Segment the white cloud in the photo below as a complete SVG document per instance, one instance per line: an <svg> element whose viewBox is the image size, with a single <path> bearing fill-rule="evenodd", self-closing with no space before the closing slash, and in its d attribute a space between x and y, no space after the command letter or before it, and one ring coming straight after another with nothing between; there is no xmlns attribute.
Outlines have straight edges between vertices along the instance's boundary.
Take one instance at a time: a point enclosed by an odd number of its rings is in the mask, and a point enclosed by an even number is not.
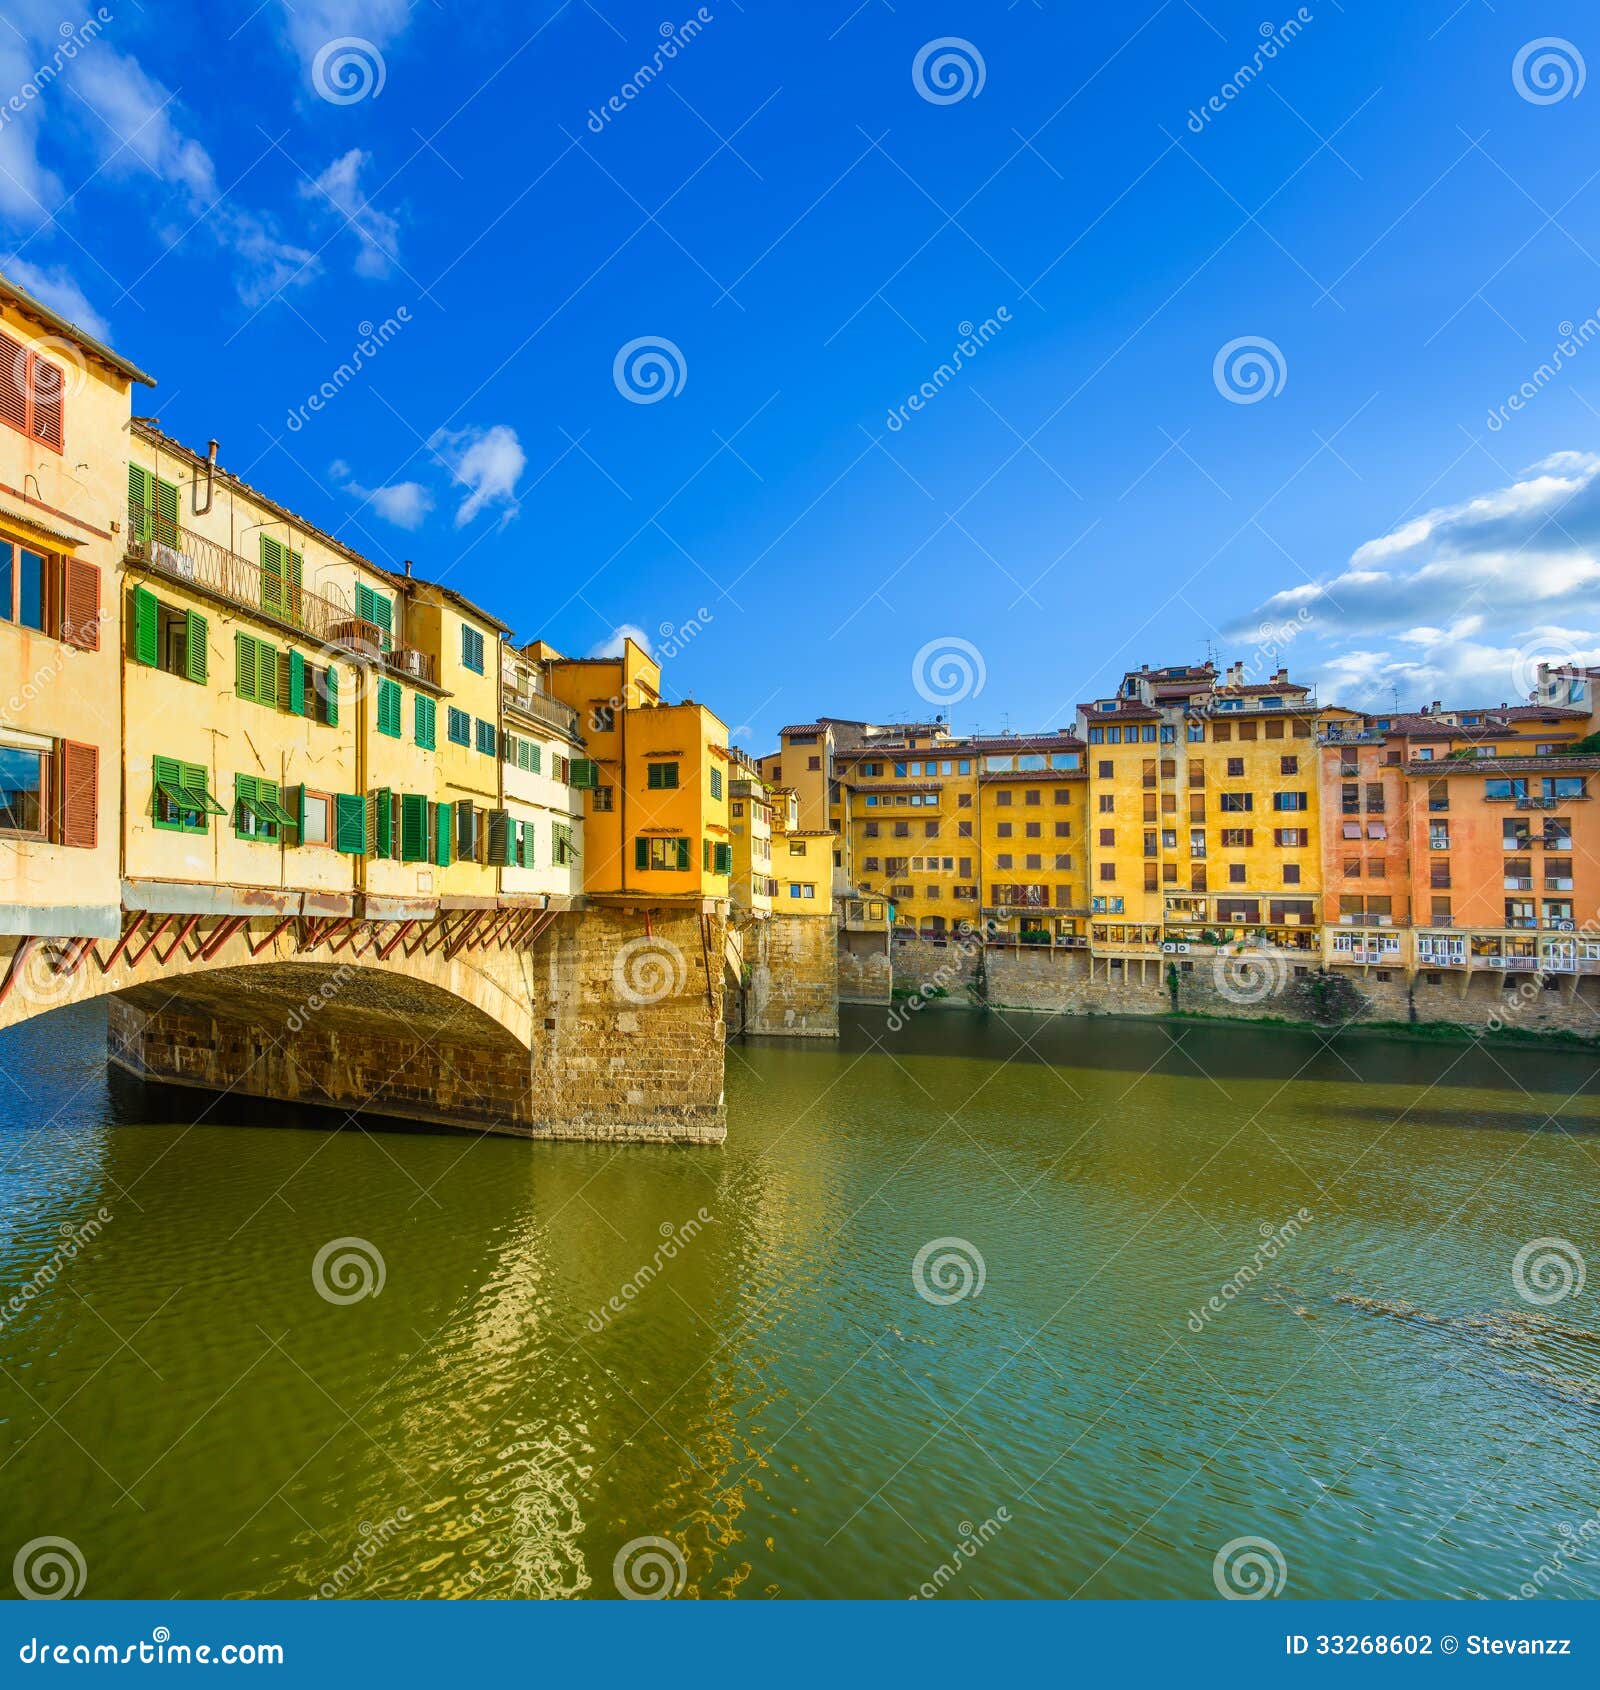
<svg viewBox="0 0 1600 1690"><path fill-rule="evenodd" d="M617 658L622 656L626 639L631 638L649 655L653 655L653 646L647 633L637 625L625 623L619 625L608 638L596 644L587 654L589 658Z"/></svg>
<svg viewBox="0 0 1600 1690"><path fill-rule="evenodd" d="M502 522L509 521L519 512L514 490L526 463L526 455L513 428L502 424L485 429L439 430L428 443L446 464L457 484L469 490L454 517L456 526L466 526L485 509L502 506Z"/></svg>
<svg viewBox="0 0 1600 1690"><path fill-rule="evenodd" d="M371 204L361 186L360 177L371 156L354 147L329 164L313 182L301 182L299 193L345 220L359 242L355 267L357 274L374 279L388 275L398 255L398 220Z"/></svg>
<svg viewBox="0 0 1600 1690"><path fill-rule="evenodd" d="M1397 689L1404 709L1439 698L1448 704L1523 702L1538 660L1592 662L1600 648L1600 454L1566 450L1540 461L1504 487L1428 512L1357 548L1344 571L1276 593L1226 631L1234 638L1258 640L1268 628L1297 627L1292 660L1298 673L1319 679L1324 696L1333 701L1390 704Z"/></svg>
<svg viewBox="0 0 1600 1690"><path fill-rule="evenodd" d="M350 492L367 504L383 519L400 528L414 530L420 527L434 508L434 496L424 485L415 481L404 481L377 488L367 488L352 478L349 465L342 460L335 460L330 466L330 473Z"/></svg>
<svg viewBox="0 0 1600 1690"><path fill-rule="evenodd" d="M291 0L280 0L286 36L308 72L318 51L332 40L350 37L366 40L381 49L403 32L411 16L407 0Z"/></svg>
<svg viewBox="0 0 1600 1690"><path fill-rule="evenodd" d="M105 320L90 302L73 276L64 266L44 267L14 255L0 262L0 268L17 284L47 306L89 334L104 341L109 341L109 331Z"/></svg>

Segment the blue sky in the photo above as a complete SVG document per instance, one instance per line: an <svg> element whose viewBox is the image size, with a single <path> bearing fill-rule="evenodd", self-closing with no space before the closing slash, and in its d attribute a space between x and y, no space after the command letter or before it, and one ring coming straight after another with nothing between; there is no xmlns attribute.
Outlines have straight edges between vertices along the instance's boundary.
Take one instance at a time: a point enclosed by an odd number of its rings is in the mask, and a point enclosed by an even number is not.
<svg viewBox="0 0 1600 1690"><path fill-rule="evenodd" d="M1302 8L1203 0L912 5L906 0L448 7L380 0L64 10L57 0L19 0L0 36L0 176L1 264L156 373L162 426L193 445L217 435L226 465L384 563L406 558L570 653L591 651L629 624L668 648L667 690L711 703L755 751L812 714L924 717L946 700L958 728L1053 727L1138 661L1278 660L1346 702L1498 701L1522 690L1538 656L1600 658L1600 205L1598 20L1577 0L1322 0ZM640 341L665 348L663 388L630 393L617 354ZM300 410L383 322L391 336L319 410ZM956 678L924 654L953 648Z"/></svg>

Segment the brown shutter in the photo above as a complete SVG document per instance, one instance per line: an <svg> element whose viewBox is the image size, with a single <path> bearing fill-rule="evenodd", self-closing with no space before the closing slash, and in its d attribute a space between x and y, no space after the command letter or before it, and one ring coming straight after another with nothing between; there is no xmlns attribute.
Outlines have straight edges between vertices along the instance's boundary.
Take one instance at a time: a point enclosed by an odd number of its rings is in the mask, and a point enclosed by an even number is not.
<svg viewBox="0 0 1600 1690"><path fill-rule="evenodd" d="M63 429L64 377L62 367L35 354L31 359L30 383L32 402L31 431L33 438L58 451L62 449Z"/></svg>
<svg viewBox="0 0 1600 1690"><path fill-rule="evenodd" d="M100 584L101 577L99 567L80 559L66 558L63 567L63 598L62 639L75 646L87 650L99 650Z"/></svg>
<svg viewBox="0 0 1600 1690"><path fill-rule="evenodd" d="M65 846L93 849L97 843L98 794L98 751L94 746L62 740L59 744L60 842Z"/></svg>
<svg viewBox="0 0 1600 1690"><path fill-rule="evenodd" d="M27 419L26 365L27 355L25 348L9 335L0 332L0 419L21 431L26 429Z"/></svg>

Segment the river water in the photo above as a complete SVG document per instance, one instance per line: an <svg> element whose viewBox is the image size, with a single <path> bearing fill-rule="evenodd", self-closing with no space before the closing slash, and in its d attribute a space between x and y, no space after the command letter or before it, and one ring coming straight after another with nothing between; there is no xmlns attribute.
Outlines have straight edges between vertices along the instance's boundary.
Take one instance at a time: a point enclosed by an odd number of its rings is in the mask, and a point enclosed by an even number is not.
<svg viewBox="0 0 1600 1690"><path fill-rule="evenodd" d="M1600 1105L1591 1055L1221 1026L930 1012L893 1031L882 1012L849 1012L840 1042L747 1041L729 1049L729 1140L721 1150L622 1149L301 1124L293 1112L226 1102L184 1127L172 1100L105 1073L102 1016L85 1006L0 1037L0 1464L5 1567L36 1538L69 1539L90 1596L610 1596L657 1581L699 1597L1211 1597L1261 1577L1293 1596L1600 1595L1600 1269L1577 1291L1578 1259L1600 1257Z"/></svg>

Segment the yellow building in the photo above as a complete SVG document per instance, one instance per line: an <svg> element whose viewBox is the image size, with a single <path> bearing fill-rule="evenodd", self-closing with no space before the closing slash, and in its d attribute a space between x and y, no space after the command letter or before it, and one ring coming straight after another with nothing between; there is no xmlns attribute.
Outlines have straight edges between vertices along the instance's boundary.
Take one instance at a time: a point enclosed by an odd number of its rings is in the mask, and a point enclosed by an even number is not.
<svg viewBox="0 0 1600 1690"><path fill-rule="evenodd" d="M771 815L772 911L776 915L832 918L833 914L833 865L835 836L830 828L807 828L803 826L798 794L791 789L774 789Z"/></svg>
<svg viewBox="0 0 1600 1690"><path fill-rule="evenodd" d="M734 749L731 766L729 828L732 846L731 911L734 919L763 919L771 914L778 887L773 875L774 796L753 759Z"/></svg>
<svg viewBox="0 0 1600 1690"><path fill-rule="evenodd" d="M114 935L120 931L121 610L117 572L125 518L125 438L134 384L153 385L153 379L10 283L0 279L0 664L0 841L0 933L49 937Z"/></svg>
<svg viewBox="0 0 1600 1690"><path fill-rule="evenodd" d="M734 856L729 825L729 755L726 726L709 708L691 701L671 705L661 700L659 665L630 637L616 658L567 659L540 641L524 649L543 666L550 692L577 712L588 759L579 781L590 794L585 826L584 888L586 895L664 900L728 900Z"/></svg>
<svg viewBox="0 0 1600 1690"><path fill-rule="evenodd" d="M500 647L502 796L508 820L504 840L491 836L491 858L502 863L501 888L510 895L540 895L566 906L583 892L583 790L572 780L575 766L581 778L586 767L576 713L545 690L542 665L506 643Z"/></svg>
<svg viewBox="0 0 1600 1690"><path fill-rule="evenodd" d="M1313 957L1321 946L1320 766L1315 734L1319 708L1308 692L1279 669L1266 683L1248 683L1239 664L1219 683L1210 664L1129 671L1115 695L1081 705L1078 722L1088 761L1091 939L1096 954L1120 956L1154 954L1162 944L1217 943L1249 938Z"/></svg>

